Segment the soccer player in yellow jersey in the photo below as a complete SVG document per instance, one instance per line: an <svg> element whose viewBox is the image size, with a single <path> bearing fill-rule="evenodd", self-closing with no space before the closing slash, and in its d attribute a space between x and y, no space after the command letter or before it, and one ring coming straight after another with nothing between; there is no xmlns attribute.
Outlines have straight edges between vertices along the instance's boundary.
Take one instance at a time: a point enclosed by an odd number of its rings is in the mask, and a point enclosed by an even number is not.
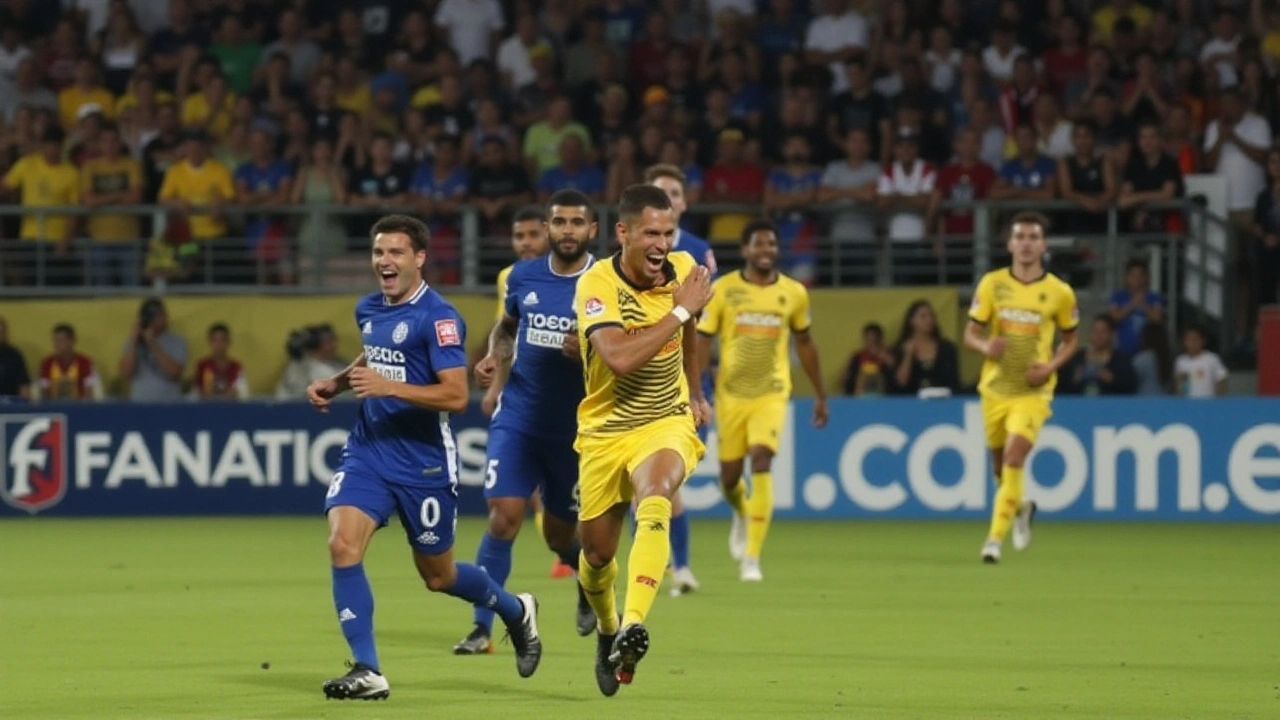
<svg viewBox="0 0 1280 720"><path fill-rule="evenodd" d="M802 284L780 273L775 266L779 254L777 229L770 222L756 220L742 231L742 253L746 263L744 270L726 275L714 282L714 296L701 318L697 329L701 335L699 357L704 365L709 362L714 337L720 336L720 368L716 383L715 406L722 488L735 514L730 536L730 553L740 564L741 581L762 581L760 557L773 512L771 464L783 426L791 388L790 339L794 335L798 358L815 391L813 425L823 428L829 418L817 347L809 331L811 323L808 292ZM743 480L744 458L751 458L751 491L749 500Z"/></svg>
<svg viewBox="0 0 1280 720"><path fill-rule="evenodd" d="M1012 266L984 274L975 292L964 337L966 346L985 355L979 385L985 428L998 484L989 535L980 554L985 563L998 563L1003 542L1012 524L1014 549L1023 550L1029 545L1036 504L1023 500L1023 467L1042 426L1052 415L1050 407L1058 369L1072 356L1077 347L1078 308L1072 287L1044 268L1047 220L1038 213L1020 213L1013 218L1008 230L1008 249L1012 257ZM1062 339L1055 352L1054 341L1059 333Z"/></svg>
<svg viewBox="0 0 1280 720"><path fill-rule="evenodd" d="M579 562L579 580L596 615L598 636L595 669L598 686L607 697L616 693L620 683L631 683L637 664L649 649L649 636L644 623L659 590L670 553L671 498L694 470L705 451L696 428L709 420L710 411L701 389L694 318L712 297L709 273L686 253L671 252L677 230L669 197L659 187L633 184L620 197L616 230L622 249L611 258L598 262L578 280L574 302L586 392L578 411L578 434L575 446L580 458L579 532L583 550ZM614 584L619 569L615 556L631 498L637 498L635 535L627 565L625 606L621 619L617 614Z"/></svg>

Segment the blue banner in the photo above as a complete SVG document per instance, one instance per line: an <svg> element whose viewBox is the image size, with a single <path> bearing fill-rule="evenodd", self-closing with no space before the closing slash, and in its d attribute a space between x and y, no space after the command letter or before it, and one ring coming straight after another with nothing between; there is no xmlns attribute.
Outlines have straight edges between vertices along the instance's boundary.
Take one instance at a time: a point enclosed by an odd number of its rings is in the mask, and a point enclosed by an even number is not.
<svg viewBox="0 0 1280 720"><path fill-rule="evenodd" d="M116 404L0 406L0 515L117 515L320 514L326 488L355 415L355 403L336 403L329 414L318 414L306 405L264 403L157 405ZM1280 518L1280 402L1263 399L1063 399L1054 402L1054 418L1044 427L1026 473L1027 492L1045 513L1068 519L1263 520ZM792 402L773 470L777 516L800 518L979 518L987 515L993 493L980 404L974 399L922 401L912 399L833 400L829 426L821 430L810 427L811 401ZM459 452L461 513L482 514L487 422L475 405L452 421ZM707 455L684 490L685 506L698 515L727 515L718 487L714 428Z"/></svg>

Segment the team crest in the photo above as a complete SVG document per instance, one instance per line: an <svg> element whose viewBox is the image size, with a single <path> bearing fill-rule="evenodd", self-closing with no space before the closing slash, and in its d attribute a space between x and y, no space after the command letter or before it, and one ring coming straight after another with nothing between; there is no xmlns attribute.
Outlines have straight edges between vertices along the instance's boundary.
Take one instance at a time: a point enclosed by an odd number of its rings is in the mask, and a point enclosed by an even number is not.
<svg viewBox="0 0 1280 720"><path fill-rule="evenodd" d="M26 415L0 415L0 500L17 509L34 514L57 504L65 496L68 485L67 445L69 441L66 416L61 414L30 414Z"/></svg>
<svg viewBox="0 0 1280 720"><path fill-rule="evenodd" d="M408 326L406 322L400 321L395 327L392 334L392 341L396 344L400 344L407 338L408 332Z"/></svg>
<svg viewBox="0 0 1280 720"><path fill-rule="evenodd" d="M599 298L591 297L586 300L584 307L584 314L589 318L598 317L604 313L605 307L603 303Z"/></svg>

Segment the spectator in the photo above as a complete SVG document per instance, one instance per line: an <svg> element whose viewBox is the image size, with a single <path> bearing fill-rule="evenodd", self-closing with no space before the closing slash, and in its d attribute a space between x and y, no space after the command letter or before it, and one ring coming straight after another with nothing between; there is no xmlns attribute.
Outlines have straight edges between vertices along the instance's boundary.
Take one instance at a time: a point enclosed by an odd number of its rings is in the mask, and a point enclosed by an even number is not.
<svg viewBox="0 0 1280 720"><path fill-rule="evenodd" d="M1082 44L1083 35L1080 22L1072 13L1065 13L1057 22L1055 30L1056 44L1045 52L1043 59L1044 73L1049 91L1059 96L1063 95L1073 84L1084 80L1087 73L1089 52Z"/></svg>
<svg viewBox="0 0 1280 720"><path fill-rule="evenodd" d="M816 283L818 259L814 228L807 212L817 200L822 171L810 162L811 152L807 138L802 134L793 134L784 141L783 164L770 171L767 177L763 199L764 209L773 215L778 232L784 269L792 277L803 284L810 285Z"/></svg>
<svg viewBox="0 0 1280 720"><path fill-rule="evenodd" d="M1154 54L1144 49L1137 54L1135 63L1136 73L1133 80L1128 83L1124 91L1125 100L1122 106L1122 112L1133 123L1140 126L1147 123L1160 124L1168 114L1170 108L1166 98L1166 90L1160 77Z"/></svg>
<svg viewBox="0 0 1280 720"><path fill-rule="evenodd" d="M1051 159L1039 153L1036 132L1032 125L1020 125L1013 131L1018 154L1015 158L1007 161L1001 166L999 177L993 187L991 195L994 199L1037 200L1052 200L1055 193L1055 164Z"/></svg>
<svg viewBox="0 0 1280 720"><path fill-rule="evenodd" d="M958 84L962 55L961 51L955 47L952 31L945 25L938 24L929 31L929 49L925 51L923 57L929 80L930 87L937 92L946 94L951 92Z"/></svg>
<svg viewBox="0 0 1280 720"><path fill-rule="evenodd" d="M422 8L410 8L405 14L403 26L400 30L395 52L387 60L387 71L397 73L405 77L411 87L429 84L438 77L437 48L432 35L430 22L426 10Z"/></svg>
<svg viewBox="0 0 1280 720"><path fill-rule="evenodd" d="M1205 167L1226 179L1227 185L1229 217L1233 226L1241 233L1251 227L1253 210L1258 194L1265 188L1266 180L1263 165L1268 147L1272 142L1272 131L1267 120L1248 110L1238 89L1228 88L1222 92L1219 118L1209 124L1204 137Z"/></svg>
<svg viewBox="0 0 1280 720"><path fill-rule="evenodd" d="M1094 93L1089 102L1090 111L1088 117L1094 122L1096 129L1095 134L1099 151L1109 154L1114 167L1123 168L1128 164L1131 138L1135 135L1133 126L1125 116L1119 112L1114 92L1104 88Z"/></svg>
<svg viewBox="0 0 1280 720"><path fill-rule="evenodd" d="M1159 127L1153 123L1140 126L1138 137L1139 153L1132 156L1125 170L1118 202L1119 208L1135 210L1129 220L1129 227L1136 232L1158 232L1166 229L1166 221L1169 211L1148 211L1139 207L1144 203L1169 201L1184 194L1182 175L1175 159L1164 152Z"/></svg>
<svg viewBox="0 0 1280 720"><path fill-rule="evenodd" d="M360 14L355 7L348 6L339 8L337 13L336 32L325 50L340 60L349 59L362 74L379 72L383 67L385 47L380 46L367 36Z"/></svg>
<svg viewBox="0 0 1280 720"><path fill-rule="evenodd" d="M198 91L190 94L183 100L181 114L183 128L187 130L202 130L215 140L220 141L226 138L232 122L236 99L229 90L226 77L219 71L215 71Z"/></svg>
<svg viewBox="0 0 1280 720"><path fill-rule="evenodd" d="M31 399L31 384L25 359L21 351L9 343L7 319L0 315L0 398L12 398Z"/></svg>
<svg viewBox="0 0 1280 720"><path fill-rule="evenodd" d="M585 144L582 138L574 134L568 134L561 140L560 153L560 161L556 166L549 168L540 175L538 185L539 201L545 203L554 192L563 189L576 190L585 194L594 201L602 201L606 188L606 177L597 165L587 163Z"/></svg>
<svg viewBox="0 0 1280 720"><path fill-rule="evenodd" d="M937 231L946 243L967 239L973 236L975 219L971 208L975 203L988 197L996 179L995 169L979 160L979 137L977 132L970 128L963 128L956 133L954 141L955 161L942 167L938 172L933 198L934 208L929 214L938 218ZM937 214L937 204L945 201L951 205Z"/></svg>
<svg viewBox="0 0 1280 720"><path fill-rule="evenodd" d="M1098 315L1091 326L1089 345L1079 349L1058 372L1060 394L1091 395L1126 395L1135 393L1137 380L1128 354L1115 348L1115 321L1108 315Z"/></svg>
<svg viewBox="0 0 1280 720"><path fill-rule="evenodd" d="M79 118L82 108L92 107L108 116L114 114L115 98L111 92L98 83L98 66L92 58L85 56L76 61L74 82L59 93L58 97L59 117L64 128L69 129L75 126Z"/></svg>
<svg viewBox="0 0 1280 720"><path fill-rule="evenodd" d="M845 159L833 161L828 164L821 179L818 194L818 202L844 201L849 207L832 214L829 234L839 259L841 270L853 269L862 280L872 280L874 273L865 271L876 246L876 218L873 204L876 200L882 167L870 158L871 141L866 130L856 128L849 131L844 141Z"/></svg>
<svg viewBox="0 0 1280 720"><path fill-rule="evenodd" d="M171 0L169 4L169 25L154 34L149 44L149 50L162 86L173 89L184 65L188 66L209 43L208 29L197 22L189 0Z"/></svg>
<svg viewBox="0 0 1280 720"><path fill-rule="evenodd" d="M236 201L239 207L267 212L288 206L292 196L293 169L288 163L275 156L275 137L269 128L261 125L249 130L249 160L238 167L234 175ZM290 255L285 238L284 217L255 213L245 217L245 238L248 250L256 261L259 280L266 276L277 282L286 282L292 279Z"/></svg>
<svg viewBox="0 0 1280 720"><path fill-rule="evenodd" d="M1013 59L1010 80L1000 95L999 104L1002 123L1006 131L1011 133L1017 125L1031 123L1036 120L1035 111L1037 100L1042 95L1032 58L1028 55L1020 55Z"/></svg>
<svg viewBox="0 0 1280 720"><path fill-rule="evenodd" d="M756 83L749 81L745 56L739 50L730 50L722 55L718 64L718 80L730 94L729 116L741 122L754 131L759 131L765 107L765 94Z"/></svg>
<svg viewBox="0 0 1280 720"><path fill-rule="evenodd" d="M607 156L612 154L614 144L619 138L631 132L632 116L628 111L629 96L627 90L620 85L612 85L605 92L598 107L593 109L588 127L591 132L593 145L603 150Z"/></svg>
<svg viewBox="0 0 1280 720"><path fill-rule="evenodd" d="M332 326L325 324L306 328L291 335L288 347L291 358L277 386L276 398L280 400L301 400L307 398L307 388L313 381L329 378L342 371L347 365L337 358L337 338ZM346 398L354 400L354 396L347 394Z"/></svg>
<svg viewBox="0 0 1280 720"><path fill-rule="evenodd" d="M1074 124L1072 135L1074 150L1073 155L1058 160L1057 167L1058 190L1062 198L1078 205L1079 209L1065 213L1064 230L1070 234L1097 235L1107 232L1107 212L1117 191L1115 173L1108 155L1096 153L1095 126L1089 120Z"/></svg>
<svg viewBox="0 0 1280 720"><path fill-rule="evenodd" d="M157 202L164 179L169 169L180 160L181 151L184 141L179 121L177 107L171 102L158 105L156 109L156 127L154 135L142 145L142 159L144 178L144 186L143 201L150 204Z"/></svg>
<svg viewBox="0 0 1280 720"><path fill-rule="evenodd" d="M745 135L737 128L727 128L718 137L718 154L716 163L707 170L704 179L703 202L757 205L761 202L765 188L765 173L761 167L747 158L745 151ZM750 220L750 215L739 213L723 213L714 215L711 219L708 239L713 242L727 242L739 238L743 229Z"/></svg>
<svg viewBox="0 0 1280 720"><path fill-rule="evenodd" d="M1215 73L1220 88L1234 88L1239 82L1238 68L1240 60L1239 50L1242 38L1235 13L1227 8L1220 8L1215 13L1212 29L1214 36L1200 48L1199 59L1206 73Z"/></svg>
<svg viewBox="0 0 1280 720"><path fill-rule="evenodd" d="M1073 141L1073 123L1062 116L1057 98L1053 94L1045 93L1037 97L1033 111L1033 123L1036 128L1039 139L1038 148L1040 152L1056 161L1072 154L1074 150Z"/></svg>
<svg viewBox="0 0 1280 720"><path fill-rule="evenodd" d="M1168 395L1173 387L1173 359L1169 346L1168 333L1161 323L1149 322L1142 327L1142 349L1133 357L1132 364L1136 378L1136 394L1144 396L1159 396Z"/></svg>
<svg viewBox="0 0 1280 720"><path fill-rule="evenodd" d="M1109 50L1105 46L1095 45L1089 49L1084 75L1071 82L1066 88L1064 98L1070 114L1077 118L1088 116L1093 97L1101 92L1111 93L1113 98L1118 91L1118 87L1113 78L1114 64Z"/></svg>
<svg viewBox="0 0 1280 720"><path fill-rule="evenodd" d="M37 151L24 156L12 166L4 177L4 187L9 190L20 190L21 205L25 208L76 205L79 200L80 178L76 168L62 159L62 146L64 135L60 129L50 125L43 131ZM23 215L19 236L22 240L52 243L58 258L66 257L78 221L73 217L50 214ZM25 258L10 257L5 264L11 269L30 268ZM23 255L36 253L32 249L23 249Z"/></svg>
<svg viewBox="0 0 1280 720"><path fill-rule="evenodd" d="M463 137L474 125L474 117L463 93L463 88L460 78L455 74L446 74L441 76L439 83L439 102L426 107L427 134L432 137L441 134Z"/></svg>
<svg viewBox="0 0 1280 720"><path fill-rule="evenodd" d="M1123 352L1129 355L1135 354L1141 349L1143 328L1149 323L1156 324L1163 322L1165 302L1161 295L1150 289L1149 271L1145 262L1139 259L1132 259L1126 264L1125 287L1113 293L1110 302L1110 316L1115 321L1117 346Z"/></svg>
<svg viewBox="0 0 1280 720"><path fill-rule="evenodd" d="M210 400L243 400L249 397L248 380L241 363L228 355L231 339L228 326L221 322L211 325L206 334L210 351L208 355L197 362L192 383L195 395L201 399Z"/></svg>
<svg viewBox="0 0 1280 720"><path fill-rule="evenodd" d="M105 30L100 37L95 36L91 42L93 55L105 70L104 85L114 98L126 93L133 73L145 55L147 40L145 33L139 28L132 12L126 3L121 2L113 5Z"/></svg>
<svg viewBox="0 0 1280 720"><path fill-rule="evenodd" d="M1254 213L1254 228L1257 281L1257 306L1276 304L1280 299L1280 149L1272 148L1267 152L1267 163L1268 183L1266 188L1258 194Z"/></svg>
<svg viewBox="0 0 1280 720"><path fill-rule="evenodd" d="M169 402L181 399L182 393L180 382L187 358L187 348L184 340L168 331L168 314L163 302L154 297L143 302L128 339L124 345L119 367L119 377L130 384L129 399L136 402Z"/></svg>
<svg viewBox="0 0 1280 720"><path fill-rule="evenodd" d="M535 46L547 42L539 36L537 20L532 11L524 11L516 18L516 32L502 42L497 51L496 63L504 85L511 92L515 92L534 81L535 75L529 55Z"/></svg>
<svg viewBox="0 0 1280 720"><path fill-rule="evenodd" d="M313 142L306 161L299 170L292 184L290 201L294 204L317 205L341 205L346 203L346 182L343 169L337 164L332 141L322 137ZM309 213L304 216L297 232L297 242L303 276L301 282L305 285L319 285L319 275L308 274L310 269L323 267L325 260L345 251L345 227L338 218L324 213Z"/></svg>
<svg viewBox="0 0 1280 720"><path fill-rule="evenodd" d="M535 123L528 128L523 141L523 154L529 174L540 178L544 172L560 164L560 149L565 136L576 135L582 140L586 151L590 153L590 136L585 126L578 122L572 120L570 102L566 97L561 96L552 100L548 106L546 120Z"/></svg>
<svg viewBox="0 0 1280 720"><path fill-rule="evenodd" d="M410 182L410 192L420 204L422 214L438 223L453 221L463 203L467 202L470 177L468 170L461 163L460 139L455 135L440 135L435 142L436 155L433 162L419 166Z"/></svg>
<svg viewBox="0 0 1280 720"><path fill-rule="evenodd" d="M57 110L58 106L57 96L47 88L39 84L35 60L29 57L23 57L16 65L13 82L8 89L0 94L0 108L5 124L10 124L14 122L17 111L22 108Z"/></svg>
<svg viewBox="0 0 1280 720"><path fill-rule="evenodd" d="M350 249L355 250L357 241L359 249L367 250L366 230L377 220L377 210L406 205L408 201L412 178L408 167L393 162L393 138L387 134L379 133L374 135L369 147L369 160L349 175L347 204L354 207L370 209L371 213L348 217L348 236L353 245Z"/></svg>
<svg viewBox="0 0 1280 720"><path fill-rule="evenodd" d="M940 334L935 311L927 300L915 300L905 314L897 342L894 347L894 369L892 385L894 394L915 395L925 388L944 388L953 393L959 391L959 358L956 346Z"/></svg>
<svg viewBox="0 0 1280 720"><path fill-rule="evenodd" d="M33 389L33 400L64 401L102 400L104 396L103 387L92 360L88 357L76 351L76 332L70 324L62 323L54 327L52 333L53 352L40 362L38 381Z"/></svg>
<svg viewBox="0 0 1280 720"><path fill-rule="evenodd" d="M596 78L596 60L603 53L612 55L614 51L605 38L604 19L597 8L585 12L581 20L581 39L566 50L562 59L565 83L570 87L578 87Z"/></svg>
<svg viewBox="0 0 1280 720"><path fill-rule="evenodd" d="M277 21L278 39L266 46L260 55L263 61L281 53L289 57L290 78L293 83L305 86L311 78L313 71L318 65L321 59L321 49L304 34L303 20L298 10L290 6L282 10Z"/></svg>
<svg viewBox="0 0 1280 720"><path fill-rule="evenodd" d="M625 53L629 47L639 36L643 28L646 14L644 6L634 0L603 0L602 7L605 18L605 26L606 36L612 44L618 47Z"/></svg>
<svg viewBox="0 0 1280 720"><path fill-rule="evenodd" d="M1183 336L1184 353L1177 357L1174 366L1179 395L1191 398L1208 398L1225 395L1228 372L1217 354L1207 349L1207 332L1199 326L1192 325L1185 330Z"/></svg>
<svg viewBox="0 0 1280 720"><path fill-rule="evenodd" d="M1114 26L1119 19L1127 18L1131 20L1139 30L1146 28L1152 21L1152 9L1134 0L1111 0L1100 7L1093 13L1092 20L1094 34L1099 41L1106 42L1110 37Z"/></svg>
<svg viewBox="0 0 1280 720"><path fill-rule="evenodd" d="M235 199L235 190L230 170L221 162L210 157L209 138L201 129L185 133L183 147L184 158L171 165L165 173L158 199L189 224L190 234L194 240L207 241L224 238L228 231L223 211L227 204Z"/></svg>
<svg viewBox="0 0 1280 720"><path fill-rule="evenodd" d="M335 66L335 103L339 109L362 118L368 115L372 109L372 91L365 75L350 56L339 56Z"/></svg>
<svg viewBox="0 0 1280 720"><path fill-rule="evenodd" d="M789 137L799 134L804 136L810 149L812 159L823 164L837 155L836 149L831 147L827 136L825 119L820 109L815 111L806 100L802 92L798 90L784 92L781 98L776 116L770 118L761 136L772 140L759 150L764 159L773 162L782 162L784 146Z"/></svg>
<svg viewBox="0 0 1280 720"><path fill-rule="evenodd" d="M505 26L501 8L497 0L444 0L437 7L434 20L437 27L442 30L443 37L457 54L459 62L465 66L477 59L492 57Z"/></svg>
<svg viewBox="0 0 1280 720"><path fill-rule="evenodd" d="M643 179L636 140L630 135L623 135L615 141L613 156L609 162L606 174L605 191L602 197L605 202L612 204L617 202L625 188L637 183ZM566 142L571 140L567 137Z"/></svg>
<svg viewBox="0 0 1280 720"><path fill-rule="evenodd" d="M1202 164L1200 148L1196 142L1194 130L1191 123L1191 113L1185 105L1178 103L1170 106L1164 127L1165 152L1174 157L1184 177L1199 172Z"/></svg>
<svg viewBox="0 0 1280 720"><path fill-rule="evenodd" d="M83 54L83 45L73 18L65 17L58 21L45 49L41 54L41 73L49 88L56 93L72 84L75 78L75 69L77 61Z"/></svg>
<svg viewBox="0 0 1280 720"><path fill-rule="evenodd" d="M127 287L137 286L140 281L142 235L139 214L105 212L108 207L122 205L136 205L142 200L142 169L137 160L126 154L118 128L113 124L107 124L101 132L99 156L88 161L80 172L82 204L89 208L104 208L103 212L95 212L87 217L87 232L93 244L89 252L89 265L92 282L96 285L112 285L117 283Z"/></svg>
<svg viewBox="0 0 1280 720"><path fill-rule="evenodd" d="M784 55L802 53L807 26L795 0L769 0L767 13L756 25L756 45L761 55L761 67L763 74L759 79L768 87L777 86L782 80L779 71L780 61Z"/></svg>
<svg viewBox="0 0 1280 720"><path fill-rule="evenodd" d="M242 119L251 122L258 113L279 120L285 117L292 108L305 106L306 94L302 88L291 81L291 72L289 56L281 51L269 56L249 93L247 101L242 97L239 102L250 110L250 115ZM237 97L234 88L227 94L233 98Z"/></svg>
<svg viewBox="0 0 1280 720"><path fill-rule="evenodd" d="M482 143L479 155L479 163L471 175L468 193L473 203L478 206L486 223L486 234L496 233L499 227L508 224L510 214L518 207L531 201L533 197L527 176L521 166L510 162L506 144L497 137L489 136Z"/></svg>
<svg viewBox="0 0 1280 720"><path fill-rule="evenodd" d="M0 29L0 88L7 92L16 78L16 72L19 65L24 61L33 57L31 50L24 42L22 30L16 22L6 21Z"/></svg>
<svg viewBox="0 0 1280 720"><path fill-rule="evenodd" d="M696 163L707 168L716 162L719 151L719 139L726 130L735 130L742 136L744 144L753 138L745 123L733 118L731 112L731 96L727 89L719 85L713 85L705 90L705 111L701 119L691 130L691 136L696 148Z"/></svg>
<svg viewBox="0 0 1280 720"><path fill-rule="evenodd" d="M994 28L992 34L992 43L983 50L982 55L983 64L991 78L1001 84L1009 82L1013 77L1015 65L1018 58L1028 53L1027 49L1017 43L1017 26L1007 22L998 22Z"/></svg>
<svg viewBox="0 0 1280 720"><path fill-rule="evenodd" d="M864 397L888 395L890 374L895 366L894 354L884 345L884 333L881 325L871 321L862 328L862 347L853 354L841 374L839 385L844 395Z"/></svg>
<svg viewBox="0 0 1280 720"><path fill-rule="evenodd" d="M571 89L572 103L572 117L585 119L588 124L604 103L605 95L614 87L625 89L625 80L620 69L620 64L612 51L599 52L595 62L595 72L591 79ZM544 119L537 116L533 121Z"/></svg>
<svg viewBox="0 0 1280 720"><path fill-rule="evenodd" d="M229 86L232 92L238 95L246 95L252 90L254 72L263 56L262 46L246 34L239 17L233 13L227 13L222 18L219 25L219 30L209 51L212 56L218 59L222 71L227 75ZM265 57L274 58L279 54L288 61L289 57L288 53L282 51Z"/></svg>
<svg viewBox="0 0 1280 720"><path fill-rule="evenodd" d="M844 66L850 59L863 58L870 44L870 27L865 17L855 10L848 0L824 0L818 4L823 9L809 24L804 43L807 63L813 65L824 65L829 68L832 80L831 93L838 94L848 88Z"/></svg>
<svg viewBox="0 0 1280 720"><path fill-rule="evenodd" d="M1004 151L1008 135L995 120L991 103L980 97L973 100L969 108L969 127L978 135L980 143L979 158L982 162L996 169L1001 168L1005 162Z"/></svg>

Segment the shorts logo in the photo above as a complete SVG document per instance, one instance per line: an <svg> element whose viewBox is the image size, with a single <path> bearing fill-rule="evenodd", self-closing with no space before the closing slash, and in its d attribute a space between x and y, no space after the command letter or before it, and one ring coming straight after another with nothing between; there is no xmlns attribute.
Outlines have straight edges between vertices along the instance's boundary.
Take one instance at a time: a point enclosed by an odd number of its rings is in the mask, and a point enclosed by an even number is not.
<svg viewBox="0 0 1280 720"><path fill-rule="evenodd" d="M434 324L438 346L456 346L461 345L461 340L459 330L456 321L452 319L437 320Z"/></svg>
<svg viewBox="0 0 1280 720"><path fill-rule="evenodd" d="M392 334L392 339L395 344L401 344L407 337L409 329L407 323L400 321L395 327Z"/></svg>
<svg viewBox="0 0 1280 720"><path fill-rule="evenodd" d="M14 508L34 514L57 504L65 496L68 485L67 451L68 437L66 416L60 414L32 415L0 415L0 499Z"/></svg>
<svg viewBox="0 0 1280 720"><path fill-rule="evenodd" d="M429 546L434 545L439 542L440 537L432 531L428 530L418 535L416 539L417 543Z"/></svg>
<svg viewBox="0 0 1280 720"><path fill-rule="evenodd" d="M584 309L586 317L592 318L600 316L604 313L605 307L603 303L599 298L591 297L585 303Z"/></svg>

